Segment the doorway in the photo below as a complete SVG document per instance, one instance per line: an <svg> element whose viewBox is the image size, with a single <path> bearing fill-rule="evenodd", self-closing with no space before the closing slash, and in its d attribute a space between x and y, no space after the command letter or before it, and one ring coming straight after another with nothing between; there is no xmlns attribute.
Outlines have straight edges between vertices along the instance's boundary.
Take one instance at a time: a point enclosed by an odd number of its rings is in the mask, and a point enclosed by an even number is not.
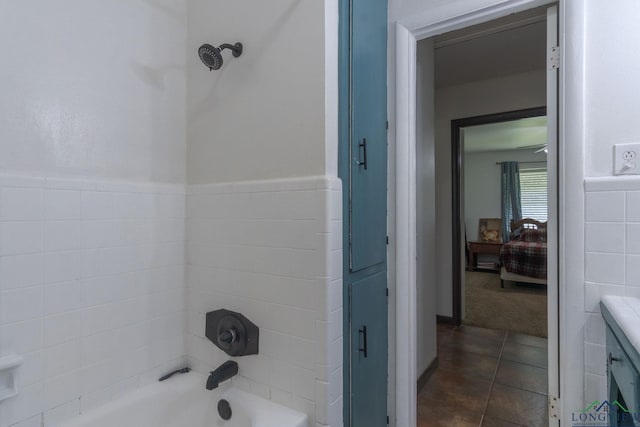
<svg viewBox="0 0 640 427"><path fill-rule="evenodd" d="M394 188L391 201L395 207L390 219L395 224L390 257L394 266L390 271L396 285L392 296L396 307L394 328L397 332L395 359L396 372L395 417L398 425L415 425L415 379L420 373L420 353L415 350L425 346L416 340L418 329L424 326L420 319L414 302L421 289L412 288L411 283L419 283L420 272L417 263L421 256L420 242L415 242L416 216L411 214L418 206L416 198L416 177L422 172L411 168L417 158L425 153L416 153L419 146L416 142L425 139L420 133L424 130L422 124L429 121L419 114L429 109L428 105L421 105L420 92L415 97L416 74L425 73L421 63L415 64L416 52L421 47L416 45L416 39L421 40L444 32L501 17L549 2L545 1L509 1L422 27L410 29L400 24L396 25L395 52L396 63L395 108L396 121L391 129L394 133L394 145L391 157L395 182L391 183ZM556 265L550 267L550 278L555 284L550 290L550 298L557 305L550 310L549 343L549 389L553 396L557 396L559 387L558 378L557 272L557 247L550 257ZM547 78L549 92L553 94L554 100L550 106L557 115L557 70L553 81ZM557 153L550 153L550 180L557 183ZM550 194L550 210L557 209L557 189L554 194ZM558 235L558 224L549 227L549 234ZM550 135L557 135L557 120L550 128ZM434 252L441 253L446 252L441 246ZM558 39L547 37L548 42L554 42ZM432 240L440 245L442 241L436 238ZM447 250L450 261L451 250ZM423 89L428 92L428 84ZM415 110L418 105L422 110ZM443 301L439 296L438 303Z"/></svg>
<svg viewBox="0 0 640 427"><path fill-rule="evenodd" d="M418 391L418 427L432 427L442 425L442 408L455 415L445 418L445 425L513 425L548 426L547 400L548 392L547 296L546 281L546 224L547 220L546 161L546 108L542 107L454 120L451 127L453 186L452 204L454 208L453 235L463 237L453 239L453 277L459 280L454 287L453 311L457 321L437 324L437 367ZM535 264L537 274L545 279L526 276L515 278L495 269L501 247L506 251L523 249L527 257L514 257L515 267L527 271ZM510 177L505 172L513 172L517 189L518 210L516 226L503 230L501 220L512 213L512 205L502 202L501 178ZM469 249L466 257L454 255L464 253L465 246Z"/></svg>

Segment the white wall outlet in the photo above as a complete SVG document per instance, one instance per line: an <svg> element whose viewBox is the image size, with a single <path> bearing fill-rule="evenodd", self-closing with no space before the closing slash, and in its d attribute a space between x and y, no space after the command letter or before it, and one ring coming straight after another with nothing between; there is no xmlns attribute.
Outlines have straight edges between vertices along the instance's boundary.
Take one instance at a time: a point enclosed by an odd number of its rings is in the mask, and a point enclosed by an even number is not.
<svg viewBox="0 0 640 427"><path fill-rule="evenodd" d="M631 174L640 174L640 143L631 143L627 144L614 144L614 175Z"/></svg>

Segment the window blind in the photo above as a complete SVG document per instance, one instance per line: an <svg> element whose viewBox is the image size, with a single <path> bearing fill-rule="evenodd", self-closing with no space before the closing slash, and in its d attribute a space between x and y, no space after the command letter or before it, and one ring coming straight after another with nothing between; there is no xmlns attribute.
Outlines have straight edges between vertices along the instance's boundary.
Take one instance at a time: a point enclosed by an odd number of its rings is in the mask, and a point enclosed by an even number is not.
<svg viewBox="0 0 640 427"><path fill-rule="evenodd" d="M523 218L532 218L542 222L547 221L547 173L546 169L526 169L520 171L521 202L522 214Z"/></svg>

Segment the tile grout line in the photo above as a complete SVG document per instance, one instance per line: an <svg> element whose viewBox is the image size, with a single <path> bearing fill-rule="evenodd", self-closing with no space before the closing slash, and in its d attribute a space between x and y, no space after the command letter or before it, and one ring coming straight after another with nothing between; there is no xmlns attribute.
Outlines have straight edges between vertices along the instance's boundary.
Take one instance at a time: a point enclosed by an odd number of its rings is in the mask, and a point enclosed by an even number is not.
<svg viewBox="0 0 640 427"><path fill-rule="evenodd" d="M506 340L508 335L508 331L505 331L502 344L496 365L496 367L492 378L491 383L480 421L479 427L483 425L484 420L489 403L497 375L497 371L498 371L504 348L506 344Z"/></svg>

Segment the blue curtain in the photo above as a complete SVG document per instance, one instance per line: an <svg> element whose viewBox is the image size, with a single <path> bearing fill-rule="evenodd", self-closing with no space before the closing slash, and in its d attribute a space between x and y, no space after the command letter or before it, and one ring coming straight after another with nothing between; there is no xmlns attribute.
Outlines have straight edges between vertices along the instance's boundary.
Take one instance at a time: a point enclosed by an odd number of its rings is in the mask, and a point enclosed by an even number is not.
<svg viewBox="0 0 640 427"><path fill-rule="evenodd" d="M509 241L510 225L511 221L516 221L522 219L521 200L519 169L519 162L503 162L501 165L501 187L502 201L501 205L502 213L502 237L504 242Z"/></svg>

